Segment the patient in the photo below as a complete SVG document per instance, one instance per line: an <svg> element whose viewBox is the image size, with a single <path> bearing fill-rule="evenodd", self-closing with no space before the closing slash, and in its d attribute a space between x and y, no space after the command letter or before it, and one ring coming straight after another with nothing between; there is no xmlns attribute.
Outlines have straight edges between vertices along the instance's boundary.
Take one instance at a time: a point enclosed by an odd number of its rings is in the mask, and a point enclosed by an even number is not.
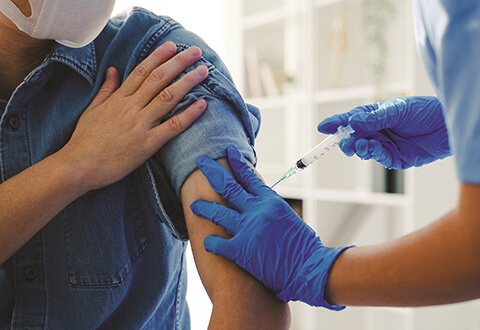
<svg viewBox="0 0 480 330"><path fill-rule="evenodd" d="M197 267L213 306L210 329L288 329L290 320L288 305L274 298L273 294L229 260L205 253L202 240L211 233L226 235L223 230L191 213L189 206L195 199L222 201L195 166L196 159L201 155L217 159L225 166L224 153L228 144L235 144L251 162L255 162L253 144L259 125L259 114L256 108L246 105L232 83L230 75L216 54L199 38L168 17L159 17L143 9L136 8L110 20L96 40L83 47L73 48L52 41L31 38L17 30L10 20L0 12L0 38L4 47L0 47L0 73L5 81L1 84L0 121L0 230L9 220L4 214L21 217L27 213L25 222L11 223L13 233L32 232L29 241L14 249L0 265L0 328L63 329L141 329L188 329L190 324L185 295L187 290L185 260L186 239L190 239ZM119 88L125 93L139 75L129 74L159 46L170 50L171 41L185 56L175 58L188 67L175 82L190 81L190 88L205 78L202 68L208 68L208 78L192 90L165 116L157 115L155 126L182 112L199 115L200 110L190 110L196 105L200 108L202 98L208 105L203 115L184 132L163 145L157 153L121 176L113 166L109 171L92 171L103 182L82 192L86 178L78 173L68 173L69 190L58 194L58 177L68 168L60 156L71 155L71 142L91 138L92 144L83 145L86 150L96 147L93 131L79 132L86 120L107 130L112 128L110 122L96 116L89 103L107 99L104 86L118 78L125 83ZM132 140L128 152L116 158L119 163L135 163L145 147ZM152 117L156 98L141 105L126 98L122 107L146 107L138 112ZM44 1L15 0L15 4L26 14ZM119 105L110 109L112 119L129 126ZM176 103L181 90L171 90L167 97L163 94L164 103ZM195 56L190 46L198 46L203 54L197 63L190 63ZM125 133L111 137L112 149L117 140L129 140ZM24 71L14 71L15 64L36 58L22 67ZM16 36L25 48L20 52L12 36ZM54 172L47 166L53 159L58 161ZM161 81L167 77L150 75L148 79ZM161 48L152 55L162 60ZM85 158L74 158L77 163L84 164ZM24 194L29 197L19 204L18 200ZM111 151L107 148L96 154L101 155ZM31 191L39 191L39 195L32 196Z"/></svg>

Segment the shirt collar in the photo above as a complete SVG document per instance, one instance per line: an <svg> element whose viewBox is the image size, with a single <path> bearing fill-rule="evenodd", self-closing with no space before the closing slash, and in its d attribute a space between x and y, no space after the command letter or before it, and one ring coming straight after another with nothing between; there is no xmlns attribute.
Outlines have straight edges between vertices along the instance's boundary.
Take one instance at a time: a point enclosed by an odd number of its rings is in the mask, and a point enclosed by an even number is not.
<svg viewBox="0 0 480 330"><path fill-rule="evenodd" d="M70 48L57 43L55 44L50 56L50 60L64 64L71 68L84 77L92 85L94 84L97 73L97 63L94 43L92 42L83 48Z"/></svg>

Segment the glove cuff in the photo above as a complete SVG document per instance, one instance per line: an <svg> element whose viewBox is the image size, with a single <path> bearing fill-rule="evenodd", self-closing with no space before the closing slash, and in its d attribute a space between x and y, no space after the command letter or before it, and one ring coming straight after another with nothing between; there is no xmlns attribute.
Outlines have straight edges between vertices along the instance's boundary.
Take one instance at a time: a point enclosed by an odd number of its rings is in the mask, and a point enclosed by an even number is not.
<svg viewBox="0 0 480 330"><path fill-rule="evenodd" d="M318 251L310 256L303 265L297 276L286 289L276 295L276 298L287 302L291 300L295 301L299 300L316 307L324 307L331 310L343 310L346 306L332 305L325 300L324 295L324 289L330 269L340 254L347 249L354 246L330 248L323 247Z"/></svg>

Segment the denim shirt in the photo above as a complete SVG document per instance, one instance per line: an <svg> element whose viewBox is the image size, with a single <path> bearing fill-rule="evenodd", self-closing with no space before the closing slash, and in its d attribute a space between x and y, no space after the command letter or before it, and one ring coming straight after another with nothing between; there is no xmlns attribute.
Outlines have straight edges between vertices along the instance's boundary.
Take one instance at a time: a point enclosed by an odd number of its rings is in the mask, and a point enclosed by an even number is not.
<svg viewBox="0 0 480 330"><path fill-rule="evenodd" d="M110 186L86 193L64 209L0 268L0 329L31 329L189 329L190 323L186 300L185 242L188 238L179 193L184 179L196 168L195 159L201 155L215 158L224 157L227 145L235 143L253 163L255 159L253 144L260 122L258 109L245 104L234 86L227 70L214 52L199 38L168 17L159 17L139 8L135 8L111 20L98 38L86 47L73 49L56 44L41 65L33 71L15 91L8 103L0 103L0 165L2 182L57 151L68 141L79 117L96 95L110 66L116 66L124 80L132 70L157 47L167 41L174 41L180 51L197 44L203 51L202 59L193 66L206 65L210 74L207 80L186 96L170 115L180 112L195 100L203 98L209 103L205 114L185 132L168 143L146 163L125 178Z"/></svg>

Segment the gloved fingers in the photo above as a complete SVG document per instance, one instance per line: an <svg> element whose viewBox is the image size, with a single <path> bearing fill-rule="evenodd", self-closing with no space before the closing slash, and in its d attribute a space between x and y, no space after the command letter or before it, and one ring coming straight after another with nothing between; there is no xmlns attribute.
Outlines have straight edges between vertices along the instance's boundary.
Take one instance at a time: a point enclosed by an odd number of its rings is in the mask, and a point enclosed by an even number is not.
<svg viewBox="0 0 480 330"><path fill-rule="evenodd" d="M365 139L361 138L362 139L358 139L355 143L355 148L357 156L363 160L368 160L372 158L371 151L369 147L369 141Z"/></svg>
<svg viewBox="0 0 480 330"><path fill-rule="evenodd" d="M393 168L394 166L393 154L378 141L376 140L370 140L369 143L369 150L370 148L371 157L377 161L380 164L386 167L387 168Z"/></svg>
<svg viewBox="0 0 480 330"><path fill-rule="evenodd" d="M241 267L245 269L245 261L239 256L239 252L240 247L234 244L235 238L227 239L218 236L212 235L208 235L204 240L204 246L207 252L214 253L216 255L225 257L235 262Z"/></svg>
<svg viewBox="0 0 480 330"><path fill-rule="evenodd" d="M381 106L382 103L380 102L374 102L376 103L372 103L354 108L355 109L360 109L363 111L356 111L356 112L351 114L351 116L352 116L357 113L366 112L372 112L378 110Z"/></svg>
<svg viewBox="0 0 480 330"><path fill-rule="evenodd" d="M396 128L403 125L410 120L407 114L408 107L406 101L400 98L397 98L380 103L376 103L376 106L371 107L372 111L358 112L349 119L352 127L356 131L364 133L370 133L379 131L383 129Z"/></svg>
<svg viewBox="0 0 480 330"><path fill-rule="evenodd" d="M385 119L376 112L372 112L368 113L364 113L359 113L351 117L351 123L350 121L351 126L356 132L367 133L373 133L385 128Z"/></svg>
<svg viewBox="0 0 480 330"><path fill-rule="evenodd" d="M214 202L209 202L202 200L198 200L193 202L190 206L191 209L194 214L209 220L215 224L220 226L224 228L229 234L234 235L239 231L241 223L238 219L239 213L223 205L218 204Z"/></svg>
<svg viewBox="0 0 480 330"><path fill-rule="evenodd" d="M317 128L319 132L326 134L332 134L336 132L339 126L347 126L349 123L351 126L350 118L355 115L361 113L368 113L374 111L378 109L381 103L373 103L368 105L358 106L347 112L341 113L342 114L337 114L327 118L320 122ZM351 127L355 129L354 125Z"/></svg>
<svg viewBox="0 0 480 330"><path fill-rule="evenodd" d="M233 259L235 255L235 250L233 246L228 242L231 240L225 238L213 235L208 235L204 240L204 246L206 251L218 255L231 259Z"/></svg>
<svg viewBox="0 0 480 330"><path fill-rule="evenodd" d="M385 147L378 141L373 139L369 140L364 138L359 138L359 139L348 141L348 145L344 146L342 150L349 155L355 154L363 160L373 159L382 165L388 168L392 167L394 162L392 154L389 149Z"/></svg>
<svg viewBox="0 0 480 330"><path fill-rule="evenodd" d="M346 156L350 157L354 155L355 153L355 142L358 139L352 136L348 138L340 141L338 145L339 145L340 149L344 152Z"/></svg>
<svg viewBox="0 0 480 330"><path fill-rule="evenodd" d="M197 160L197 165L202 172L207 178L212 188L226 200L230 205L238 210L243 211L249 208L249 202L253 196L246 192L242 186L236 182L232 175L221 165L214 160L204 157L199 157Z"/></svg>
<svg viewBox="0 0 480 330"><path fill-rule="evenodd" d="M328 117L318 124L317 128L319 132L326 134L332 134L336 132L339 126L347 126L349 123L349 118L351 114L349 112L345 112Z"/></svg>
<svg viewBox="0 0 480 330"><path fill-rule="evenodd" d="M255 172L249 165L246 161L244 157L240 152L234 145L230 145L227 149L228 160L237 179L247 192L258 196L265 193L271 193L272 191L269 187L265 185Z"/></svg>

